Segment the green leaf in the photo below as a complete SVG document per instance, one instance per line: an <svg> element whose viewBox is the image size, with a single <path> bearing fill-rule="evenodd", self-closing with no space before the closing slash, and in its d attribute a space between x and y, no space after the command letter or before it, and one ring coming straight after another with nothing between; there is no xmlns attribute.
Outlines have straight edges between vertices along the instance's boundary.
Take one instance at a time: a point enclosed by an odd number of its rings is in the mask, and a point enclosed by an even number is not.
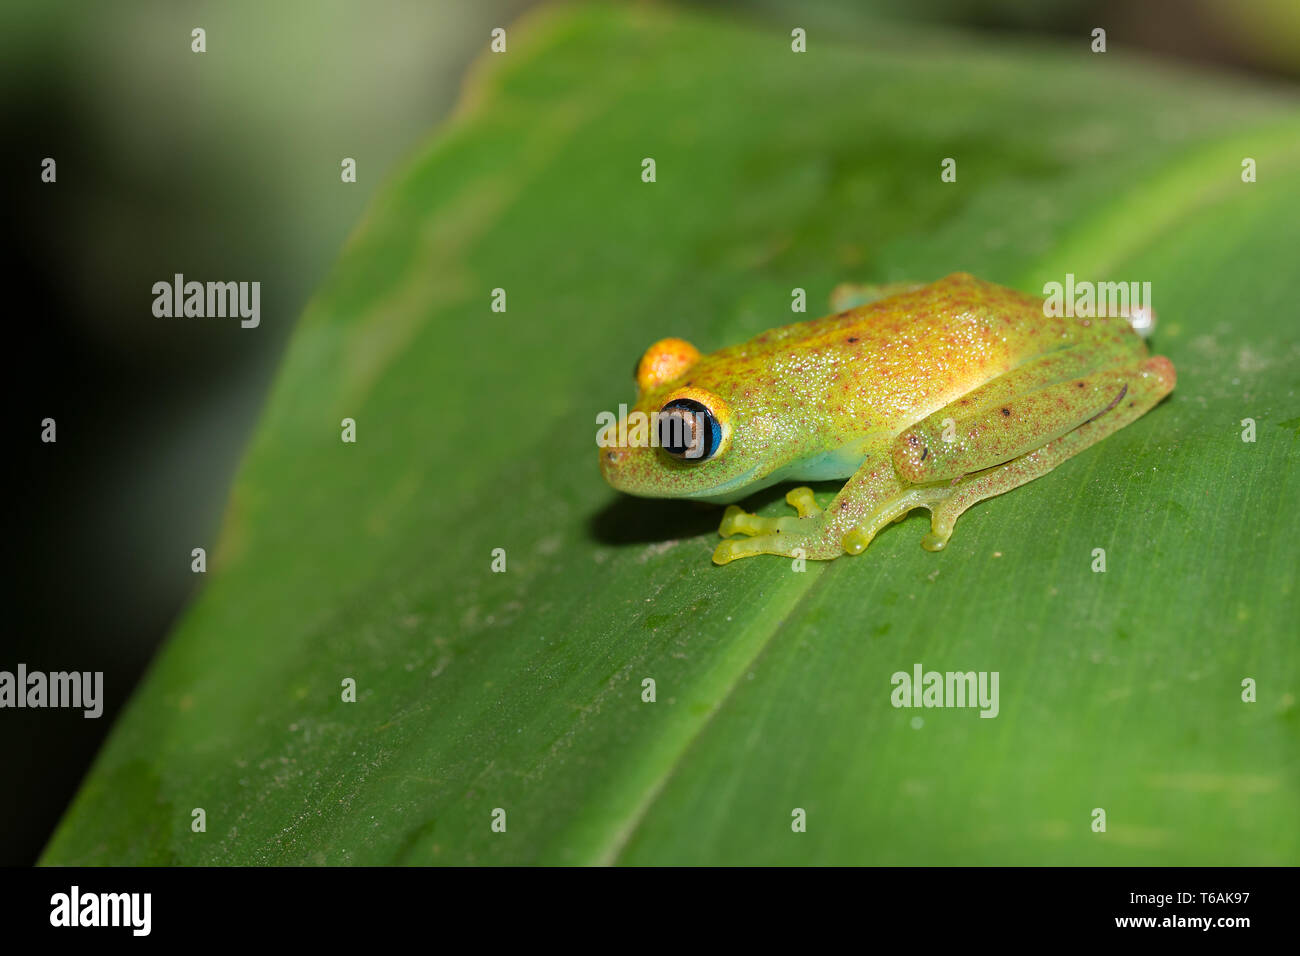
<svg viewBox="0 0 1300 956"><path fill-rule="evenodd" d="M1295 258L1300 218L1300 128L1293 94L1066 46L967 44L921 30L811 36L808 54L792 54L787 30L641 6L550 11L511 30L509 53L480 63L456 118L382 194L301 323L235 487L211 580L166 645L48 847L44 863L1049 863L1276 864L1300 862L1296 637L1297 445L1289 429L1299 412ZM929 280L960 270L1031 291L1064 276L1151 281L1160 322L1152 344L1179 368L1177 391L1151 413L1033 483L972 508L941 555L922 550L923 512L887 530L862 555L793 571L789 560L765 557L713 567L719 508L620 498L600 481L595 458L596 413L633 399L629 367L652 340L680 334L708 352L788 321L792 287L821 303L839 281ZM924 668L1000 673L1000 712L894 709L891 674ZM768 514L786 513L776 488L749 502ZM958 182L940 182L942 158L957 159ZM1257 160L1258 182L1241 182L1242 158ZM357 443L340 441L342 418L356 419ZM657 160L657 182L641 182L642 158ZM491 573L492 549L505 548L507 572ZM496 287L507 290L507 313L489 310ZM791 832L793 809L807 811L807 833ZM655 679L657 702L641 702L643 678ZM1107 811L1106 833L1091 831L1094 807ZM356 679L357 702L341 701L343 679ZM1243 679L1257 681L1257 702L1242 702ZM196 807L206 810L207 832L190 831ZM507 832L492 832L493 809L506 810ZM1093 549L1106 549L1107 571L1093 573Z"/></svg>

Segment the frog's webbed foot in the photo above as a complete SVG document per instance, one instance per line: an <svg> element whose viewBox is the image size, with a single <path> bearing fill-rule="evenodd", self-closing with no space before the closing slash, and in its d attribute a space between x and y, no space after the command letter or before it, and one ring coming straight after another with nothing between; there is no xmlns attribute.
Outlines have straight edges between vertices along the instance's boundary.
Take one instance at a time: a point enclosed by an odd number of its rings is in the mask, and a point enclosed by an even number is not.
<svg viewBox="0 0 1300 956"><path fill-rule="evenodd" d="M813 559L828 559L838 555L838 549L828 548L821 540L822 511L809 487L792 489L786 496L786 501L797 510L797 516L763 517L747 512L735 505L728 506L719 528L719 534L730 539L720 543L714 551L713 559L716 564L725 564L737 559L762 554L772 554ZM748 538L732 538L731 535L744 535Z"/></svg>
<svg viewBox="0 0 1300 956"><path fill-rule="evenodd" d="M870 515L847 530L841 539L841 544L845 553L852 555L861 554L883 527L890 523L902 522L912 510L922 507L930 509L933 516L938 514L939 503L947 499L952 492L947 487L912 487L882 501ZM952 531L952 521L944 525L932 520L932 531L922 539L922 546L931 551L943 550Z"/></svg>
<svg viewBox="0 0 1300 956"><path fill-rule="evenodd" d="M772 554L812 560L829 560L846 553L852 555L861 554L880 530L892 522L902 521L915 507L929 508L932 513L932 528L922 541L923 546L932 551L941 550L946 544L957 516L968 505L962 502L950 509L943 506L954 498L955 487L946 483L928 487L904 487L890 471L888 489L881 483L875 506L866 514L833 507L831 511L823 511L808 487L795 488L786 495L786 501L798 511L798 516L763 517L748 513L734 505L728 507L718 532L729 539L720 543L714 551L713 560L717 565L760 554Z"/></svg>
<svg viewBox="0 0 1300 956"><path fill-rule="evenodd" d="M777 518L766 518L747 512L735 505L728 505L719 529L719 534L724 537L740 534L751 536L788 531L802 530L800 520L821 513L822 509L817 503L810 488L800 486L786 494L786 501L797 510L797 517L786 516Z"/></svg>

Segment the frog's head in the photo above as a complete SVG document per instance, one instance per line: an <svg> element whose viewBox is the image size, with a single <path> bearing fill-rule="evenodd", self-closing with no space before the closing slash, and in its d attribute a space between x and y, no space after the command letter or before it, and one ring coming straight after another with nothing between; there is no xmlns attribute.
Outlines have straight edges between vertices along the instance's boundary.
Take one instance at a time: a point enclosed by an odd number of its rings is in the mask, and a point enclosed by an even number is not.
<svg viewBox="0 0 1300 956"><path fill-rule="evenodd" d="M749 447L751 442L731 400L736 375L719 374L692 344L672 337L652 344L637 363L635 374L639 392L636 404L621 421L608 414L598 438L600 471L610 486L631 495L659 498L690 498L718 502L734 501L760 486L759 449Z"/></svg>

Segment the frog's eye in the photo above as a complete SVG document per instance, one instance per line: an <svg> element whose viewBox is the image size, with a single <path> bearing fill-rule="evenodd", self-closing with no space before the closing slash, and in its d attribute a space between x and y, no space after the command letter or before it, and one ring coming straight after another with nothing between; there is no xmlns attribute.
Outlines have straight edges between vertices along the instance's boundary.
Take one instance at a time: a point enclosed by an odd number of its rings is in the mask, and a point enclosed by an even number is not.
<svg viewBox="0 0 1300 956"><path fill-rule="evenodd" d="M717 452L722 441L723 427L710 409L699 401L683 398L668 402L658 414L658 438L660 446L672 457L688 461L702 461L713 457Z"/></svg>
<svg viewBox="0 0 1300 956"><path fill-rule="evenodd" d="M639 390L645 392L680 376L700 359L700 352L690 343L678 338L666 338L651 345L637 363L634 374Z"/></svg>

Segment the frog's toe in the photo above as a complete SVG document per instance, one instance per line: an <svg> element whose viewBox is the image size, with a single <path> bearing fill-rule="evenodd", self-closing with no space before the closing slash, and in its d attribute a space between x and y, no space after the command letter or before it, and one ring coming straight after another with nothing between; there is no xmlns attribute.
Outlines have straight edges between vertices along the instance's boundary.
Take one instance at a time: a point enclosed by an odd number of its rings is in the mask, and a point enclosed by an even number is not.
<svg viewBox="0 0 1300 956"><path fill-rule="evenodd" d="M807 487L800 487L791 490L786 496L786 502L795 508L800 518L803 518L822 513L822 509L816 501L811 489Z"/></svg>
<svg viewBox="0 0 1300 956"><path fill-rule="evenodd" d="M955 507L948 501L940 501L931 507L931 531L922 537L922 547L929 551L934 552L944 550L953 532L956 520L969 504L957 502Z"/></svg>
<svg viewBox="0 0 1300 956"><path fill-rule="evenodd" d="M939 534L932 531L923 536L922 541L922 547L929 551L933 552L942 551L945 547L951 534Z"/></svg>
<svg viewBox="0 0 1300 956"><path fill-rule="evenodd" d="M776 518L763 517L747 512L735 505L730 505L726 510L718 530L721 536L728 537L738 534L750 536L767 535L787 531L799 530L798 518L788 516Z"/></svg>
<svg viewBox="0 0 1300 956"><path fill-rule="evenodd" d="M729 505L726 509L718 530L719 536L728 537L738 534L753 534L758 532L748 530L750 521L756 517L735 505Z"/></svg>
<svg viewBox="0 0 1300 956"><path fill-rule="evenodd" d="M787 533L769 533L746 538L733 538L719 543L714 551L712 560L715 564L724 565L738 559L763 554L802 558L817 559L835 556L831 554L823 554L814 541L802 535L794 535Z"/></svg>
<svg viewBox="0 0 1300 956"><path fill-rule="evenodd" d="M718 544L713 552L712 561L718 565L724 565L738 559L760 553L744 546L751 544L750 540L740 539L729 539Z"/></svg>
<svg viewBox="0 0 1300 956"><path fill-rule="evenodd" d="M842 537L841 545L845 553L852 555L861 554L869 544L872 538L871 534L867 529L859 527L851 530Z"/></svg>
<svg viewBox="0 0 1300 956"><path fill-rule="evenodd" d="M735 535L755 536L778 530L773 524L774 519L766 518L747 512L735 505L729 505L726 510L718 531L721 536L728 537Z"/></svg>

